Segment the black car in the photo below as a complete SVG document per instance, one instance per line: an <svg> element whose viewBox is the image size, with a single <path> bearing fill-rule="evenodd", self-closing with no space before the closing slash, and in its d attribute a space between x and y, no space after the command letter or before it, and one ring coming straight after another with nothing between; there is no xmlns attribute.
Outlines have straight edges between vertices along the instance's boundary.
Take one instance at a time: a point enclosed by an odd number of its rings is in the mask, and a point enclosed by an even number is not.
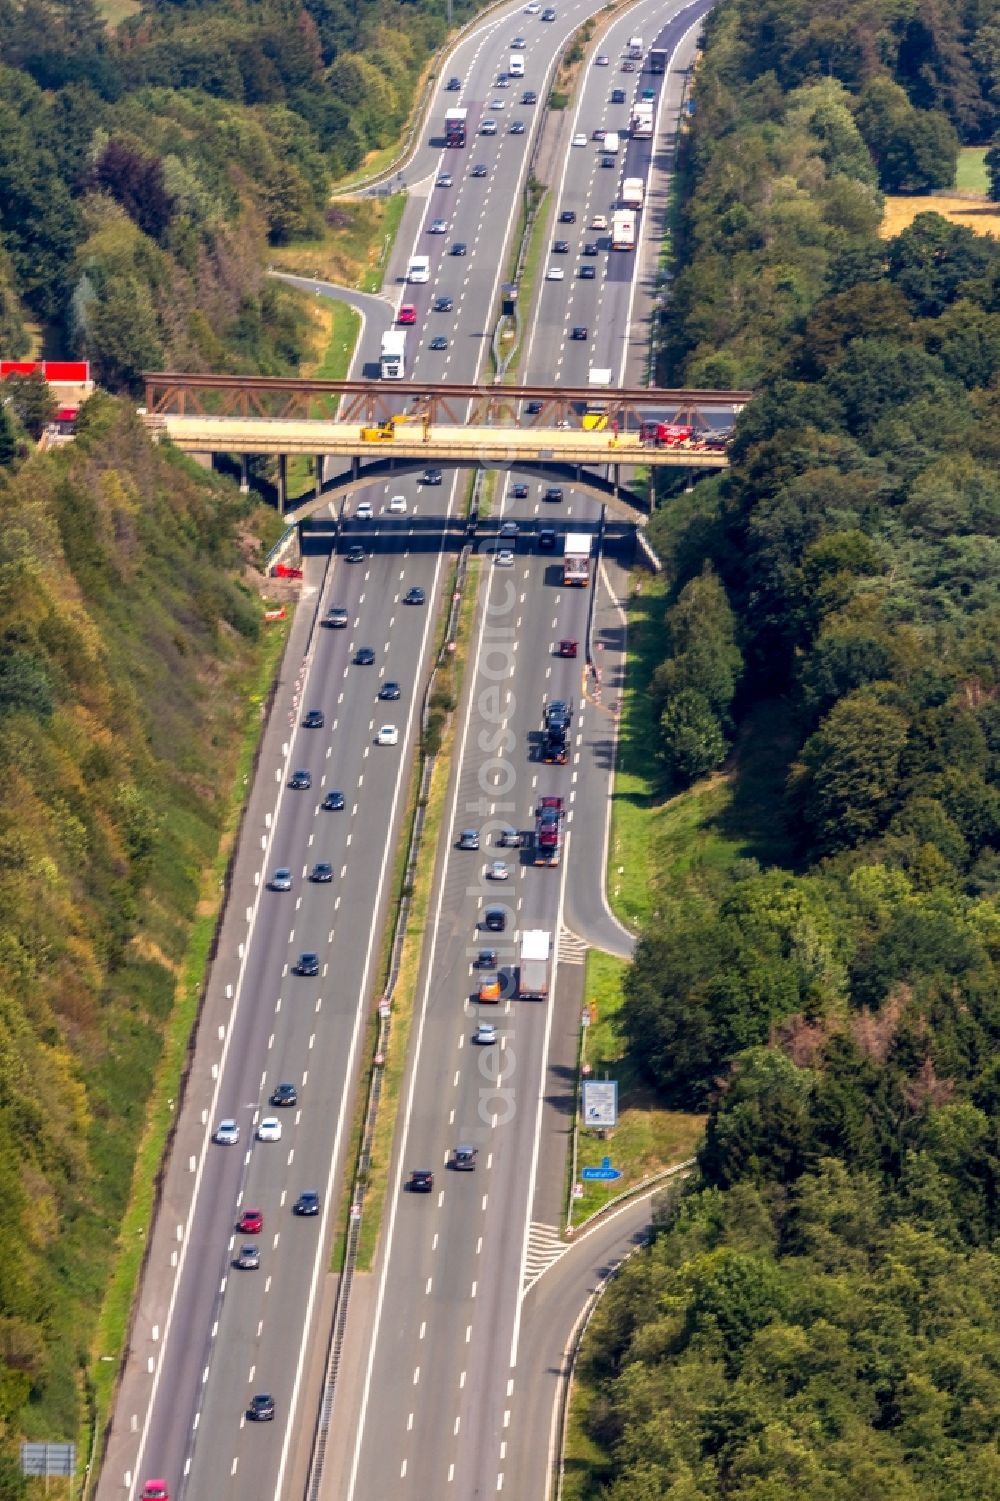
<svg viewBox="0 0 1000 1501"><path fill-rule="evenodd" d="M624 89L618 88L614 88L611 94L611 104L622 104L626 102L626 93Z"/></svg>
<svg viewBox="0 0 1000 1501"><path fill-rule="evenodd" d="M451 92L456 92L461 91L462 85L462 80L454 76L448 79L446 87L446 91Z"/></svg>
<svg viewBox="0 0 1000 1501"><path fill-rule="evenodd" d="M304 769L298 769L292 773L288 783L288 787L293 790L307 790L311 788L311 772Z"/></svg>
<svg viewBox="0 0 1000 1501"><path fill-rule="evenodd" d="M316 883L328 883L332 881L333 877L333 866L328 862L322 861L314 864L309 876L309 880Z"/></svg>
<svg viewBox="0 0 1000 1501"><path fill-rule="evenodd" d="M312 709L307 712L302 721L303 727L312 729L323 728L325 724L325 717L323 712L317 709Z"/></svg>
<svg viewBox="0 0 1000 1501"><path fill-rule="evenodd" d="M294 1215L307 1217L318 1215L320 1210L320 1201L319 1194L314 1191L303 1191L291 1207Z"/></svg>
<svg viewBox="0 0 1000 1501"><path fill-rule="evenodd" d="M279 1083L272 1092L269 1101L272 1106L284 1108L289 1107L294 1107L298 1101L297 1089L291 1082Z"/></svg>
<svg viewBox="0 0 1000 1501"><path fill-rule="evenodd" d="M527 402L525 406L525 412L529 415L538 415L542 410L542 401L535 399Z"/></svg>
<svg viewBox="0 0 1000 1501"><path fill-rule="evenodd" d="M482 925L487 931L496 932L505 932L507 915L505 907L487 907L484 912Z"/></svg>
<svg viewBox="0 0 1000 1501"><path fill-rule="evenodd" d="M542 528L539 535L539 549L546 551L554 551L556 547L556 543L557 539L555 530L551 528Z"/></svg>
<svg viewBox="0 0 1000 1501"><path fill-rule="evenodd" d="M441 312L447 312L453 310L453 301L451 297L445 296L441 296L436 301L434 305L434 311Z"/></svg>
<svg viewBox="0 0 1000 1501"><path fill-rule="evenodd" d="M344 556L347 563L355 564L364 562L366 556L364 548L359 545L352 545Z"/></svg>
<svg viewBox="0 0 1000 1501"><path fill-rule="evenodd" d="M537 103L537 93L532 90L526 90L522 95L522 104L527 105L533 105Z"/></svg>
<svg viewBox="0 0 1000 1501"><path fill-rule="evenodd" d="M415 1170L411 1172L407 1185L410 1192L419 1193L429 1193L433 1191L434 1182L433 1171L429 1170Z"/></svg>
<svg viewBox="0 0 1000 1501"><path fill-rule="evenodd" d="M511 494L514 499L527 499L529 494L529 489L527 485L519 482L511 487Z"/></svg>
<svg viewBox="0 0 1000 1501"><path fill-rule="evenodd" d="M348 624L348 612L346 608L342 607L332 607L327 611L322 623L325 627L332 628L346 628Z"/></svg>
<svg viewBox="0 0 1000 1501"><path fill-rule="evenodd" d="M254 1394L247 1410L247 1420L260 1422L267 1421L273 1421L275 1416L275 1405L273 1397L269 1394Z"/></svg>
<svg viewBox="0 0 1000 1501"><path fill-rule="evenodd" d="M366 647L361 647L357 649L354 658L355 665L373 665L375 661L375 654L373 649Z"/></svg>
<svg viewBox="0 0 1000 1501"><path fill-rule="evenodd" d="M409 589L404 597L403 604L412 605L421 605L425 603L426 596L424 589L418 586L414 586Z"/></svg>
<svg viewBox="0 0 1000 1501"><path fill-rule="evenodd" d="M601 163L601 168L611 169L615 168L617 164L617 159L614 155L607 153L602 156Z"/></svg>
<svg viewBox="0 0 1000 1501"><path fill-rule="evenodd" d="M596 273L595 268L591 265L584 265L579 268L579 275L580 279L595 279Z"/></svg>
<svg viewBox="0 0 1000 1501"><path fill-rule="evenodd" d="M587 341L589 334L587 326L578 325L572 328L570 338L575 341Z"/></svg>
<svg viewBox="0 0 1000 1501"><path fill-rule="evenodd" d="M546 706L545 717L547 728L568 728L572 718L572 711L569 705L565 701L553 700Z"/></svg>
<svg viewBox="0 0 1000 1501"><path fill-rule="evenodd" d="M330 811L342 811L345 807L345 798L343 792L338 790L331 790L325 796L322 805L323 810Z"/></svg>
<svg viewBox="0 0 1000 1501"><path fill-rule="evenodd" d="M461 832L458 844L459 850L472 851L477 851L480 847L480 837L478 831L473 829L466 829Z"/></svg>
<svg viewBox="0 0 1000 1501"><path fill-rule="evenodd" d="M429 349L432 351L442 351L448 349L448 340L445 336L439 335L432 338L429 343Z"/></svg>
<svg viewBox="0 0 1000 1501"><path fill-rule="evenodd" d="M526 129L524 121L519 120L511 121L510 130L511 135L523 135Z"/></svg>
<svg viewBox="0 0 1000 1501"><path fill-rule="evenodd" d="M314 977L319 975L320 969L319 956L313 952L306 951L301 954L297 963L294 967L294 972L301 977Z"/></svg>
<svg viewBox="0 0 1000 1501"><path fill-rule="evenodd" d="M486 970L495 970L497 967L497 951L493 949L481 949L478 953L476 964L478 968Z"/></svg>
<svg viewBox="0 0 1000 1501"><path fill-rule="evenodd" d="M481 179L488 176L488 167L484 164L479 163L473 166L470 173L471 178Z"/></svg>
<svg viewBox="0 0 1000 1501"><path fill-rule="evenodd" d="M581 255L590 257L599 255L599 245L595 242L587 242L583 245Z"/></svg>
<svg viewBox="0 0 1000 1501"><path fill-rule="evenodd" d="M560 212L559 219L559 223L572 224L576 223L577 217L576 212L572 210L564 210Z"/></svg>
<svg viewBox="0 0 1000 1501"><path fill-rule="evenodd" d="M562 488L557 486L550 486L543 492L543 500L549 502L561 502L564 497Z"/></svg>
<svg viewBox="0 0 1000 1501"><path fill-rule="evenodd" d="M423 472L421 476L421 483L428 485L440 485L443 481L443 473L441 469L432 467L427 467Z"/></svg>
<svg viewBox="0 0 1000 1501"><path fill-rule="evenodd" d="M564 254L569 252L569 242L563 239L558 239L553 242L553 253L557 253Z"/></svg>
<svg viewBox="0 0 1000 1501"><path fill-rule="evenodd" d="M401 690L398 682L392 680L388 680L383 683L378 696L380 700L395 701L399 701L401 694Z"/></svg>
<svg viewBox="0 0 1000 1501"><path fill-rule="evenodd" d="M467 246L465 242L455 241L450 248L450 255L464 257L467 253Z"/></svg>

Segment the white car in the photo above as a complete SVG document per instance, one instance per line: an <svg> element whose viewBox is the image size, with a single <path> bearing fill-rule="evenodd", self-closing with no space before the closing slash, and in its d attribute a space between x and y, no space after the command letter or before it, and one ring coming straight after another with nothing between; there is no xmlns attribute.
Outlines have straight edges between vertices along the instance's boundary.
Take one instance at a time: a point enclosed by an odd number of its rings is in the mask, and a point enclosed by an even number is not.
<svg viewBox="0 0 1000 1501"><path fill-rule="evenodd" d="M513 551L504 549L499 551L495 554L494 561L495 565L499 567L514 567L514 555Z"/></svg>
<svg viewBox="0 0 1000 1501"><path fill-rule="evenodd" d="M505 108L505 100L498 98L496 98L491 101L490 106L491 110L495 111L499 111Z"/></svg>
<svg viewBox="0 0 1000 1501"><path fill-rule="evenodd" d="M373 507L371 502L367 501L363 501L358 503L355 509L355 518L362 520L369 520L373 519Z"/></svg>
<svg viewBox="0 0 1000 1501"><path fill-rule="evenodd" d="M494 1023L479 1023L474 1038L474 1042L480 1045L492 1045L496 1043L497 1039L497 1029Z"/></svg>
<svg viewBox="0 0 1000 1501"><path fill-rule="evenodd" d="M608 220L604 214L597 214L591 222L591 229L598 231L607 231L608 227Z"/></svg>
<svg viewBox="0 0 1000 1501"><path fill-rule="evenodd" d="M281 1121L274 1117L266 1117L260 1121L256 1134L258 1140L262 1142L275 1142L280 1141L282 1133Z"/></svg>
<svg viewBox="0 0 1000 1501"><path fill-rule="evenodd" d="M501 860L495 860L488 865L486 869L486 875L487 879L498 881L506 881L509 877L509 869L505 862Z"/></svg>
<svg viewBox="0 0 1000 1501"><path fill-rule="evenodd" d="M588 143L586 133L578 132L573 136L572 143L573 147L585 147Z"/></svg>
<svg viewBox="0 0 1000 1501"><path fill-rule="evenodd" d="M397 726L391 724L381 725L378 731L376 739L377 746L394 746L398 745L399 733Z"/></svg>
<svg viewBox="0 0 1000 1501"><path fill-rule="evenodd" d="M609 66L610 58L606 55L598 55L595 60L595 65L601 67L605 67Z"/></svg>
<svg viewBox="0 0 1000 1501"><path fill-rule="evenodd" d="M562 268L558 266L552 266L547 269L545 279L548 281L562 281L564 278L564 272Z"/></svg>
<svg viewBox="0 0 1000 1501"><path fill-rule="evenodd" d="M484 136L495 136L497 133L497 122L491 118L486 118L481 123L479 129L479 133Z"/></svg>
<svg viewBox="0 0 1000 1501"><path fill-rule="evenodd" d="M390 498L388 506L388 510L390 514L407 514L407 505L406 498L402 495L396 495Z"/></svg>
<svg viewBox="0 0 1000 1501"><path fill-rule="evenodd" d="M428 232L432 234L443 234L447 232L448 226L447 221L442 218L436 218L431 223L429 227Z"/></svg>
<svg viewBox="0 0 1000 1501"><path fill-rule="evenodd" d="M541 5L533 0L524 8L524 14L535 16L539 14L541 9Z"/></svg>
<svg viewBox="0 0 1000 1501"><path fill-rule="evenodd" d="M219 1122L214 1138L217 1143L225 1145L233 1145L238 1144L240 1137L240 1128L237 1122L231 1119L225 1119Z"/></svg>

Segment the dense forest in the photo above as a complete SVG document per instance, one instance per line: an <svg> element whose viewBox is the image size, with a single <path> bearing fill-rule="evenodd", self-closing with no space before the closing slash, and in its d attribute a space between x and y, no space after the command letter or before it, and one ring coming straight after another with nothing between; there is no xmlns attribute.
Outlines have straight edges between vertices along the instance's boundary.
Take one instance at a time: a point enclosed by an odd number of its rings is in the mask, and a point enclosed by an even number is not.
<svg viewBox="0 0 1000 1501"><path fill-rule="evenodd" d="M292 295L265 277L267 247L321 234L331 181L359 164L369 150L394 140L413 102L416 78L446 33L445 1L365 0L351 6L340 0L181 0L147 4L112 32L105 28L94 0L0 0L0 352L16 359L29 348L28 325L41 324L54 354L91 359L98 379L109 389L134 389L143 368L240 369L279 374L297 366L306 327ZM458 19L476 6L455 4Z"/></svg>
<svg viewBox="0 0 1000 1501"><path fill-rule="evenodd" d="M685 156L668 356L670 384L750 384L760 393L738 421L728 474L667 498L649 528L670 573L663 662L654 675L664 796L675 795L721 765L737 785L753 738L786 770L766 817L787 852L779 865L743 857L677 887L657 887L657 911L626 980L625 1023L632 1053L667 1102L710 1112L695 1182L663 1212L652 1249L634 1258L603 1302L583 1359L587 1432L599 1456L587 1494L619 1501L822 1501L953 1501L1000 1496L1000 1194L1000 245L928 213L890 242L878 239L882 192L949 182L958 140L987 140L996 125L999 27L995 6L846 4L835 13L802 0L722 0L709 22Z"/></svg>

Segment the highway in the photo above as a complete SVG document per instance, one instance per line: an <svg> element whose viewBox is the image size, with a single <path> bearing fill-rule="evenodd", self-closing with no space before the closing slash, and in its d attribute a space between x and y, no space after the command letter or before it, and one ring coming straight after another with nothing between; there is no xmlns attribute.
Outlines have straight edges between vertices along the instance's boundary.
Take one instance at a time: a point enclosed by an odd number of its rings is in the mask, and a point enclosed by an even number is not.
<svg viewBox="0 0 1000 1501"><path fill-rule="evenodd" d="M535 528L546 521L598 531L597 507L568 490L561 505L546 504L532 481L526 498L513 498L513 472L502 512L525 526L512 570L498 568L485 553L486 598L461 708L461 746L452 782L420 993L410 1075L375 1285L365 1293L352 1330L351 1378L337 1392L325 1496L364 1501L373 1496L546 1496L547 1450L539 1451L539 1371L523 1359L522 1289L540 1258L557 1255L572 1069L552 1067L556 1033L564 1059L579 1009L584 944L564 923L570 905L618 952L629 952L630 939L609 914L602 893L613 735L605 711L585 704L582 663L554 655L559 638L584 639L592 591L563 588L558 568L535 545ZM620 380L628 357L641 363L642 351L625 347L636 257L603 254L603 276L578 287L576 277L544 283L528 346L528 379L583 384L591 363L615 363ZM475 958L480 946L494 946L512 969L519 934L527 928L547 928L556 944L555 1002L477 1003ZM486 861L505 853L492 843L499 823L530 829L538 798L561 794L568 805L566 852L557 869L536 867L515 853L504 883L484 879ZM596 198L602 173L588 147L569 147L553 208L575 207L578 223L552 232L580 243L593 213L607 211L615 188ZM535 748L545 702L557 697L574 701L572 761L563 769L538 763ZM616 68L586 70L570 131L607 126ZM627 35L662 24L663 7L640 4L613 24L597 48L617 61ZM498 900L509 908L508 930L498 939L480 929L485 906ZM469 1175L448 1170L449 1153L460 1141L478 1147L478 1169ZM610 639L622 629L615 601L601 588L598 629ZM414 1168L434 1171L434 1192L417 1195L405 1189ZM499 1040L483 1047L473 1040L478 1021L496 1019ZM460 829L480 829L479 852L457 849ZM589 343L568 341L568 328L586 315ZM622 591L618 559L607 567L612 596ZM670 32L676 43L696 20L689 11ZM539 1305L532 1310L533 1332L547 1315ZM632 74L631 85L649 86L649 75Z"/></svg>

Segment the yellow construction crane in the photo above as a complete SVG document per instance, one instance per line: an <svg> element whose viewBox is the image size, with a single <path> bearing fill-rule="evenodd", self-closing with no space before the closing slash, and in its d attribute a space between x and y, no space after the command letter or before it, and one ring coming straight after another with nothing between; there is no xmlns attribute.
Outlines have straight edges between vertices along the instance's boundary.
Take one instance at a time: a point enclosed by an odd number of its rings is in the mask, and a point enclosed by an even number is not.
<svg viewBox="0 0 1000 1501"><path fill-rule="evenodd" d="M360 435L362 441L378 443L394 440L397 426L409 423L421 423L423 428L423 441L428 441L430 433L430 418L426 412L397 414L374 426L362 427Z"/></svg>

